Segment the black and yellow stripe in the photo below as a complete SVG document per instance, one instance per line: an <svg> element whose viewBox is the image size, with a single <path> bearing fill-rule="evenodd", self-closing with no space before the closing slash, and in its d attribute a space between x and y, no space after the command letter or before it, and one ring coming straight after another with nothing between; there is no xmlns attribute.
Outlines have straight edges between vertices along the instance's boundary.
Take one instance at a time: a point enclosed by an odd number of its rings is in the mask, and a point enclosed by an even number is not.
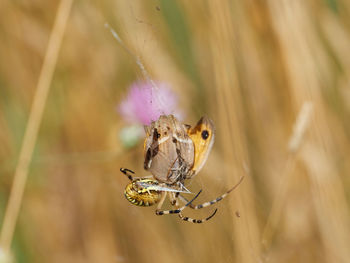
<svg viewBox="0 0 350 263"><path fill-rule="evenodd" d="M139 183L143 183L147 185L158 185L158 182L154 180L150 179L140 178L142 179L137 179L128 184L125 189L124 194L127 200L133 204L139 206L151 206L157 203L160 199L161 195L161 191L153 190L148 189L150 188L145 187L141 187Z"/></svg>

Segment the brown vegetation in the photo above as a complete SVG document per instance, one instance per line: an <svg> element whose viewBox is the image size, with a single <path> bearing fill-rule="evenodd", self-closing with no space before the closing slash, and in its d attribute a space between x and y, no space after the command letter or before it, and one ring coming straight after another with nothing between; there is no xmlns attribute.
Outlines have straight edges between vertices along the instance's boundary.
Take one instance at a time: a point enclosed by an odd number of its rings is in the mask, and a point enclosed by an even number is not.
<svg viewBox="0 0 350 263"><path fill-rule="evenodd" d="M301 0L189 1L141 1L73 1L72 9L67 8L62 11L68 18L64 36L55 40L59 52L52 79L45 61L60 1L3 1L0 5L0 204L0 217L3 222L10 194L15 194L21 203L17 222L15 207L9 221L16 225L11 251L18 262L350 262L349 180L350 166L350 2L346 0L305 1ZM187 114L186 122L194 124L205 113L215 121L217 134L215 145L207 163L199 175L193 179L189 187L193 192L204 189L198 201L206 201L220 195L245 175L245 180L229 197L216 205L218 212L212 220L200 226L183 222L176 215L156 216L153 208L142 208L130 205L122 194L128 180L119 171L120 166L131 168L140 176L147 175L143 169L142 144L130 149L124 149L118 139L118 132L125 124L114 110L130 83L143 77L134 60L113 38L104 25L108 21L119 33L129 48L139 55L153 78L170 83L180 97L182 108ZM36 139L35 132L27 139L36 149L23 152L23 140L32 104L37 98L45 104L43 116L36 115L39 132ZM22 200L20 186L11 192L15 175L28 176ZM201 211L184 210L186 215L200 218L211 214L213 207ZM44 92L38 92L40 73L50 88L46 102ZM3 248L11 244L12 235L9 227L1 231L10 233L1 239ZM23 162L30 161L29 169L17 165L21 150Z"/></svg>

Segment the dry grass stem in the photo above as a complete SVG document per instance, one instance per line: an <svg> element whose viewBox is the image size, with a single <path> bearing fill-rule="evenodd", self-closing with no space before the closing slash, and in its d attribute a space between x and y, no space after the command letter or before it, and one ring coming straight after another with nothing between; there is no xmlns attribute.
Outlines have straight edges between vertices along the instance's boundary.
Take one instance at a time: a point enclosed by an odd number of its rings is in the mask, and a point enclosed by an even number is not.
<svg viewBox="0 0 350 263"><path fill-rule="evenodd" d="M230 14L231 5L230 1L223 1L219 4L209 1L209 10L212 17L211 24L211 31L213 34L210 39L217 98L217 111L219 130L219 141L222 145L224 159L230 164L229 169L225 171L226 177L237 178L245 173L242 165L249 165L246 148L246 139L243 130L244 126L241 122L243 113L242 102L242 97L239 89L237 71L234 60L236 55L234 51L237 44L234 34L233 20ZM234 243L236 254L236 261L241 262L256 262L260 257L260 242L258 226L255 215L255 207L252 193L253 189L251 180L247 177L242 188L237 191L237 196L231 200L230 206L233 212L237 207L244 216L239 220L234 216L232 220L234 234ZM228 182L233 183L231 178ZM238 4L235 8L240 8Z"/></svg>
<svg viewBox="0 0 350 263"><path fill-rule="evenodd" d="M309 123L312 112L312 102L304 102L300 110L296 120L293 126L293 131L290 137L288 145L289 155L283 170L281 173L278 190L274 199L273 204L263 231L262 237L262 241L265 250L269 250L273 236L277 229L288 194L288 188L292 179L293 173L295 166L296 158L296 154L299 149L304 136L306 130Z"/></svg>
<svg viewBox="0 0 350 263"><path fill-rule="evenodd" d="M28 174L28 170L36 142L38 133L50 88L51 82L58 56L67 22L69 16L72 3L72 0L62 0L58 8L56 17L49 40L47 49L40 74L37 87L24 136L23 141L14 176L12 189L11 190L0 235L0 242L1 246L4 251L9 251L21 205Z"/></svg>
<svg viewBox="0 0 350 263"><path fill-rule="evenodd" d="M288 150L293 153L297 151L299 148L308 125L310 120L310 116L312 112L312 103L310 102L304 102L301 109L299 113L296 121L293 127L293 132L288 144Z"/></svg>

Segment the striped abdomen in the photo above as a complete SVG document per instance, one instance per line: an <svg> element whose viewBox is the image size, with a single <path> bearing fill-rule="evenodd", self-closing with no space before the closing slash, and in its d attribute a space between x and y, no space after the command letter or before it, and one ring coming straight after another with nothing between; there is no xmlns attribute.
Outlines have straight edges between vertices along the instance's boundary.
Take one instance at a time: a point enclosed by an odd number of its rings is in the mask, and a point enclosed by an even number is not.
<svg viewBox="0 0 350 263"><path fill-rule="evenodd" d="M135 205L142 206L151 206L158 202L160 199L161 195L161 191L155 190L151 190L152 186L154 186L158 185L158 181L154 180L142 178L141 179L137 179L128 184L125 189L124 194L127 200L133 204Z"/></svg>

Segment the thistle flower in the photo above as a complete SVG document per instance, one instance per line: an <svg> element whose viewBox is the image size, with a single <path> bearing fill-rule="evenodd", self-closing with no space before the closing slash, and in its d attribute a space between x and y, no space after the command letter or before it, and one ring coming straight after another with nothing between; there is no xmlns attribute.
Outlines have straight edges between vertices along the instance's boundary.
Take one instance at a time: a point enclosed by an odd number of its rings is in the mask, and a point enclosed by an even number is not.
<svg viewBox="0 0 350 263"><path fill-rule="evenodd" d="M131 85L128 93L126 97L118 106L118 111L124 120L131 124L120 131L120 138L125 147L131 147L135 145L144 134L143 129L143 125L150 125L152 121L156 121L161 115L167 115L172 114L181 120L182 116L181 112L177 109L178 103L178 99L174 92L169 87L166 83L156 83L156 88L149 82L136 82Z"/></svg>
<svg viewBox="0 0 350 263"><path fill-rule="evenodd" d="M181 115L177 109L178 98L169 87L166 83L156 83L157 87L153 87L150 82L137 82L131 85L129 92L126 98L119 104L118 110L121 115L127 122L132 123L138 123L144 125L149 125L152 121L156 121L161 115L165 115L174 114L176 117L181 119Z"/></svg>

